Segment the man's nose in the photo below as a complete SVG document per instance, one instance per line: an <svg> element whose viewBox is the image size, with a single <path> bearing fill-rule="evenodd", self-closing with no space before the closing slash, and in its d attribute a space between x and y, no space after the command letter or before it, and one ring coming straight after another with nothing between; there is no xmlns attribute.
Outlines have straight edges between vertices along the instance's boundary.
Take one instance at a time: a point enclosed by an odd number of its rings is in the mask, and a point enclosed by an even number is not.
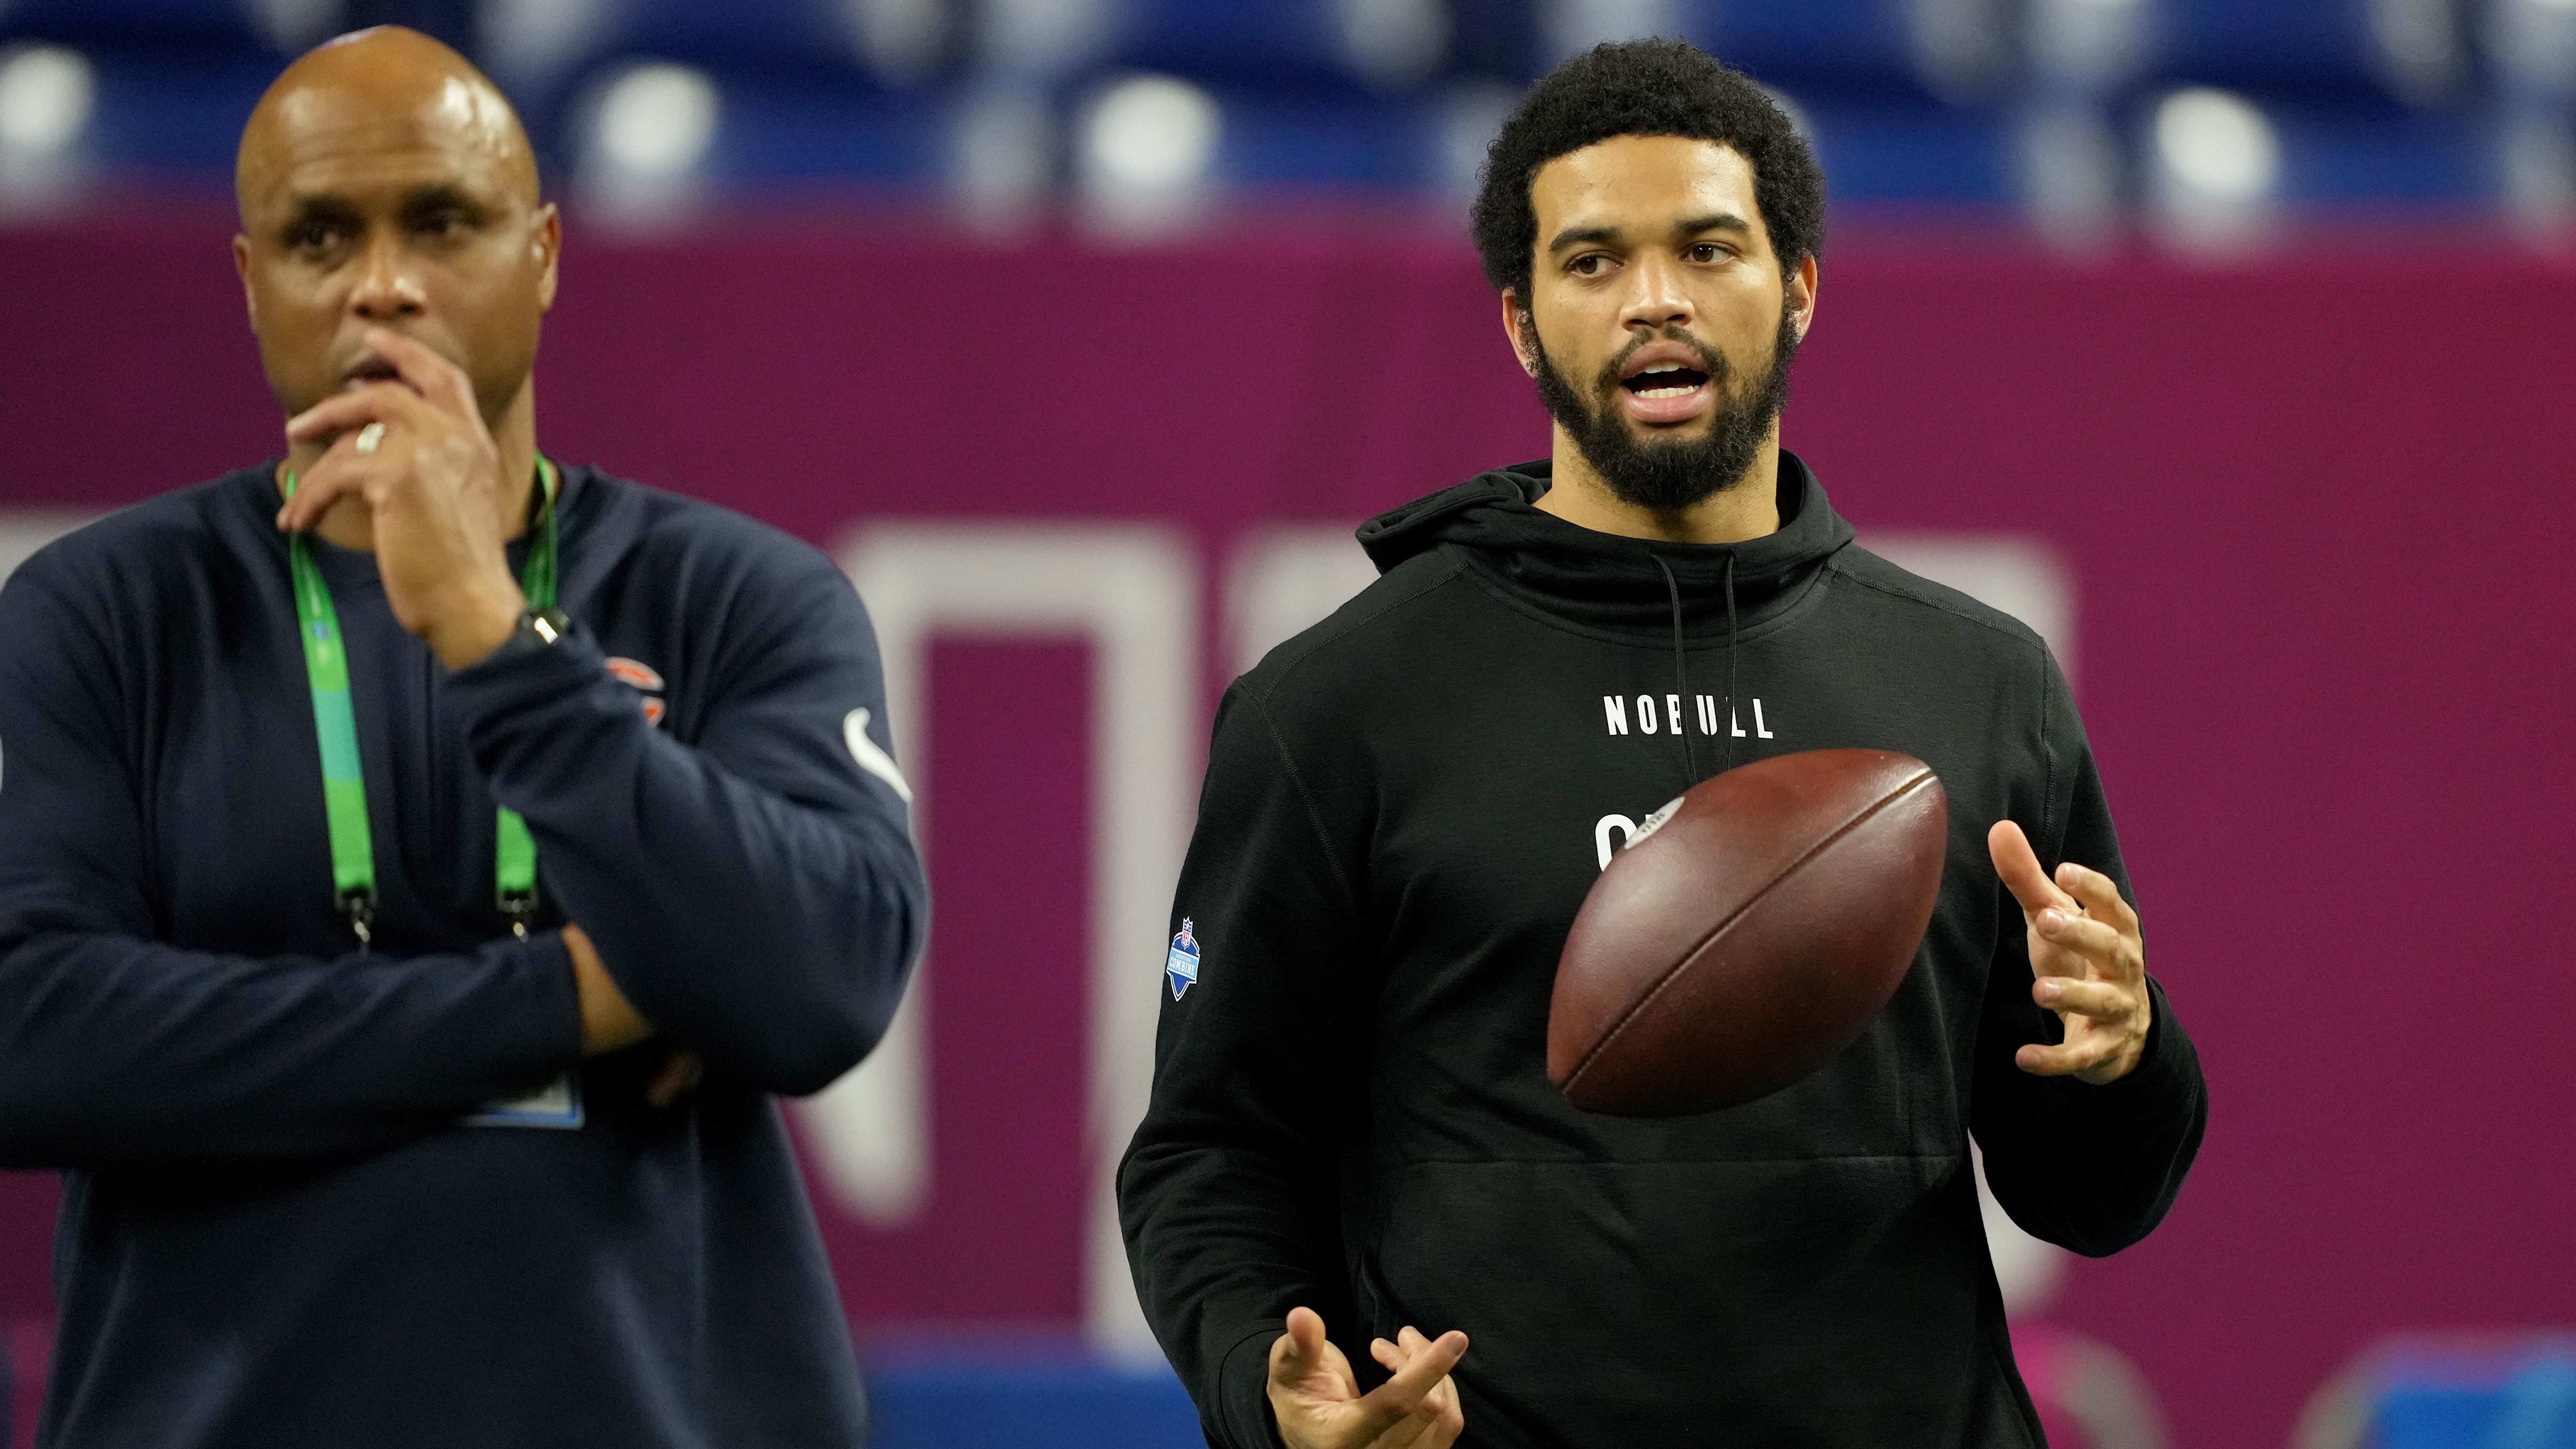
<svg viewBox="0 0 2576 1449"><path fill-rule="evenodd" d="M1633 263L1627 272L1631 290L1619 318L1623 326L1659 331L1672 326L1688 326L1695 315L1687 292L1682 285L1681 269L1669 258L1650 254Z"/></svg>
<svg viewBox="0 0 2576 1449"><path fill-rule="evenodd" d="M374 323L387 323L416 316L425 310L426 295L406 250L396 238L380 237L369 245L360 263L360 271L350 297L350 307L359 317Z"/></svg>

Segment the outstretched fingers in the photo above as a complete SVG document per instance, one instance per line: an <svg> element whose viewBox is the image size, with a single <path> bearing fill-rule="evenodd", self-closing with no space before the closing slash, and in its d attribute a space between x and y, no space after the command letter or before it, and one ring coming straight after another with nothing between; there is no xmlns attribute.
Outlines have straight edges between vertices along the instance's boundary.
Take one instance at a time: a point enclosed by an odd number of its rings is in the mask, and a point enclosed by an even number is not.
<svg viewBox="0 0 2576 1449"><path fill-rule="evenodd" d="M1386 1383L1365 1396L1358 1405L1370 1437L1389 1436L1389 1449L1402 1449L1436 1430L1455 1400L1454 1388L1446 1400L1434 1400L1434 1395L1465 1354L1469 1341L1464 1333L1453 1330L1432 1341L1422 1342L1422 1335L1408 1328L1406 1332L1421 1346L1411 1352L1410 1360ZM1407 1435L1388 1436L1402 1424L1407 1428ZM1398 1350L1405 1349L1405 1335L1399 1335Z"/></svg>
<svg viewBox="0 0 2576 1449"><path fill-rule="evenodd" d="M2075 915L2054 906L2039 913L2034 923L2043 939L2055 946L2089 960L2106 962L2120 949L2122 934L2116 927L2087 915Z"/></svg>
<svg viewBox="0 0 2576 1449"><path fill-rule="evenodd" d="M1464 1416L1457 1379L1444 1376L1415 1411L1415 1419L1427 1419L1428 1426L1419 1440L1424 1449L1444 1449L1464 1431ZM1397 1346L1402 1353L1418 1355L1431 1349L1433 1343L1409 1324L1400 1332Z"/></svg>
<svg viewBox="0 0 2576 1449"><path fill-rule="evenodd" d="M2134 933L2139 923L2137 915L2109 876L2070 861L2061 863L2056 874L2056 883L2075 898L2089 917L2112 927L2121 934Z"/></svg>
<svg viewBox="0 0 2576 1449"><path fill-rule="evenodd" d="M2126 1019L2136 1008L2135 994L2112 983L2060 977L2043 977L2034 983L2033 1000L2043 1008L2105 1022L2118 1022Z"/></svg>
<svg viewBox="0 0 2576 1449"><path fill-rule="evenodd" d="M1321 1317L1312 1310L1301 1306L1292 1309L1287 1317L1285 1331L1273 1343L1269 1357L1271 1376L1275 1381L1293 1383L1321 1362L1325 1331Z"/></svg>
<svg viewBox="0 0 2576 1449"><path fill-rule="evenodd" d="M2107 1036L2093 1036L2057 1045L2033 1043L2021 1046L2016 1052L2015 1063L2020 1070L2037 1076L2060 1076L2073 1075L2102 1065L2112 1059L2120 1049L2117 1041Z"/></svg>
<svg viewBox="0 0 2576 1449"><path fill-rule="evenodd" d="M2022 829L2011 819L1999 820L1989 831L1989 851L2000 878L2028 914L2056 906L2071 913L2080 909L2075 898L2059 888L2040 864Z"/></svg>

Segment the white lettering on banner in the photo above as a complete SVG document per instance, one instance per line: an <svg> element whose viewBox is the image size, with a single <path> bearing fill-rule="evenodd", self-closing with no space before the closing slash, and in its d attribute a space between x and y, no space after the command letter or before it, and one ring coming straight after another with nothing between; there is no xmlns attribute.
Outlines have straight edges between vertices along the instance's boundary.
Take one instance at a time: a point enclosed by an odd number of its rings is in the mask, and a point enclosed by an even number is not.
<svg viewBox="0 0 2576 1449"><path fill-rule="evenodd" d="M1093 770L1091 996L1086 1128L1090 1167L1082 1232L1087 1331L1094 1349L1120 1359L1159 1364L1161 1356L1136 1302L1115 1210L1114 1169L1150 1095L1162 954L1140 990L1136 940L1160 943L1188 834L1204 709L1197 685L1199 577L1188 543L1168 529L1150 526L895 524L868 527L842 555L876 625L893 736L914 780L913 830L926 850L936 848L936 809L929 797L928 654L934 636L1080 635L1092 644L1097 675L1091 733ZM926 1016L937 975L935 938L885 1040L861 1067L798 1107L827 1183L862 1220L886 1226L916 1221L932 1200Z"/></svg>

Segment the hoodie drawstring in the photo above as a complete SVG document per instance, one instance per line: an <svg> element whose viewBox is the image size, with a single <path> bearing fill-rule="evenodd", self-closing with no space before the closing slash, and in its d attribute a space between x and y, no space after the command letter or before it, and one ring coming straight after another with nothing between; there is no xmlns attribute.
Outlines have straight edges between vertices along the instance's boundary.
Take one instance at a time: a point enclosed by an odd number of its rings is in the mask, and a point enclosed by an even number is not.
<svg viewBox="0 0 2576 1449"><path fill-rule="evenodd" d="M1732 769L1733 741L1736 732L1737 648L1738 619L1735 586L1735 555L1731 549L1727 555L1724 583L1728 624L1726 647L1727 653L1727 690L1724 703L1726 717L1722 723L1724 746L1722 771Z"/></svg>
<svg viewBox="0 0 2576 1449"><path fill-rule="evenodd" d="M1727 614L1726 657L1726 693L1719 728L1724 742L1720 774L1733 768L1733 743L1736 716L1738 612L1735 585L1735 557L1731 550L1727 553L1723 585ZM1668 563L1659 555L1650 555L1666 580L1670 602L1676 673L1676 688L1681 699L1691 699L1687 670L1686 644L1678 582ZM1686 727L1680 731L1685 752L1686 790L1700 782L1695 750Z"/></svg>
<svg viewBox="0 0 2576 1449"><path fill-rule="evenodd" d="M1660 555L1651 555L1667 582L1670 599L1676 674L1676 688L1680 699L1689 700L1691 696L1687 674L1685 642L1680 597L1676 578L1669 566ZM1686 727L1676 729L1684 745L1686 773L1685 791L1699 782L1695 750ZM1675 725L1680 726L1682 721L1675 719Z"/></svg>

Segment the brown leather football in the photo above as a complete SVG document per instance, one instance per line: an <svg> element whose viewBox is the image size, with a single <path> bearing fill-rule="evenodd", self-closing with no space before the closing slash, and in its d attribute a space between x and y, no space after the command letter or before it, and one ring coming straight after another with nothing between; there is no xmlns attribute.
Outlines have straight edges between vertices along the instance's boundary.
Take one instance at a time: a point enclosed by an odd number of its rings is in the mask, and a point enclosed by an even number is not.
<svg viewBox="0 0 2576 1449"><path fill-rule="evenodd" d="M1643 822L1590 889L1561 954L1552 996L1547 1045L1548 1077L1581 1110L1626 1116L1658 1117L1712 1111L1749 1102L1797 1082L1848 1046L1895 994L1924 936L1939 888L1946 854L1946 794L1922 761L1886 751L1836 748L1763 759L1706 780Z"/></svg>

